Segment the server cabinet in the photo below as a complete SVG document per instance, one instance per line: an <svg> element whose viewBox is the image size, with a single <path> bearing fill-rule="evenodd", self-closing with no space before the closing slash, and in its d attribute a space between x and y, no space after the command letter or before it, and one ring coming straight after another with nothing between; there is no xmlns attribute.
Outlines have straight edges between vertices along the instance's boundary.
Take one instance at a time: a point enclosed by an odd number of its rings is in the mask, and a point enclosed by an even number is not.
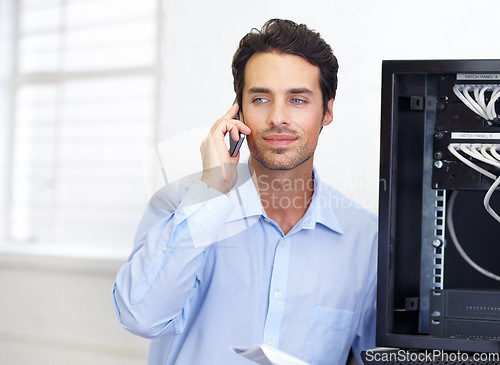
<svg viewBox="0 0 500 365"><path fill-rule="evenodd" d="M500 60L418 60L414 61L384 61L382 69L381 160L379 206L379 244L377 330L377 346L404 348L478 352L500 352L500 216L500 191L496 188L500 183L500 108Z"/></svg>

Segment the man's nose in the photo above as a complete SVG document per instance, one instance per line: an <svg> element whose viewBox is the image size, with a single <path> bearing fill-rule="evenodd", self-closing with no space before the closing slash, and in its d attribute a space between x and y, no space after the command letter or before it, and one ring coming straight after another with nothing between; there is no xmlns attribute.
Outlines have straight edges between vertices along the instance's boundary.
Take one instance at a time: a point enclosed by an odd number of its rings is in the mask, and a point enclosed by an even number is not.
<svg viewBox="0 0 500 365"><path fill-rule="evenodd" d="M284 124L289 124L289 120L288 109L285 101L276 100L273 101L270 109L269 114L268 120L270 124L277 126Z"/></svg>

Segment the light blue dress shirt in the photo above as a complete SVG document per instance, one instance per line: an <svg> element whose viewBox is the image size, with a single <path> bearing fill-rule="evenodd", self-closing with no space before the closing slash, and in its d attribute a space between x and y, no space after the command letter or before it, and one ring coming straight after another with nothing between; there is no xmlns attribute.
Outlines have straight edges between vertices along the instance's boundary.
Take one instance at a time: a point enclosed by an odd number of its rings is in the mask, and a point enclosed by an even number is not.
<svg viewBox="0 0 500 365"><path fill-rule="evenodd" d="M248 346L266 343L313 365L344 364L351 346L358 357L361 350L374 347L375 329L376 267L377 226L375 217L356 205L333 188L320 180L315 170L315 189L311 203L303 218L285 235L277 224L267 217L254 184L248 175L248 165L241 163L238 187L225 196L199 181L171 184L156 194L150 202L137 233L134 249L129 259L118 273L113 292L115 310L123 326L133 333L151 339L148 364L207 365L243 365L251 362L231 352L230 346Z"/></svg>

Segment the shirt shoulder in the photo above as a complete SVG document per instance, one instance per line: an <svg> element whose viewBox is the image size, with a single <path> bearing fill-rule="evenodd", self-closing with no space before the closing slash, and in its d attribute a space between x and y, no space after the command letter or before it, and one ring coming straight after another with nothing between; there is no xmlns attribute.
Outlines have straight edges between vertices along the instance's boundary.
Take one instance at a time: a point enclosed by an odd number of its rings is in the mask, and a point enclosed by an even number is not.
<svg viewBox="0 0 500 365"><path fill-rule="evenodd" d="M348 227L359 227L359 229L368 230L375 233L378 229L378 220L376 214L368 210L352 199L348 197L331 185L321 180L319 182L319 203L321 214L330 214L334 213L343 230L344 230Z"/></svg>
<svg viewBox="0 0 500 365"><path fill-rule="evenodd" d="M152 196L150 200L150 204L153 208L161 210L169 211L173 211L177 209L180 203L187 193L191 188L198 180L194 179L185 179L181 181L170 183L159 190Z"/></svg>

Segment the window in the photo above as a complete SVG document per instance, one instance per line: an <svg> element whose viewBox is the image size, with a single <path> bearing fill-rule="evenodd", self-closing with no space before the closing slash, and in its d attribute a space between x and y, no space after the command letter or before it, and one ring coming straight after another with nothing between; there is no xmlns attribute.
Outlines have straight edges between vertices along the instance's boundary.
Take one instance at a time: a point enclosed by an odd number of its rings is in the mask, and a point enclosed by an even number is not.
<svg viewBox="0 0 500 365"><path fill-rule="evenodd" d="M12 88L11 167L7 239L12 242L43 243L70 245L120 246L129 248L145 204L144 180L142 170L142 155L154 143L159 109L161 74L161 0L14 0L14 80Z"/></svg>

